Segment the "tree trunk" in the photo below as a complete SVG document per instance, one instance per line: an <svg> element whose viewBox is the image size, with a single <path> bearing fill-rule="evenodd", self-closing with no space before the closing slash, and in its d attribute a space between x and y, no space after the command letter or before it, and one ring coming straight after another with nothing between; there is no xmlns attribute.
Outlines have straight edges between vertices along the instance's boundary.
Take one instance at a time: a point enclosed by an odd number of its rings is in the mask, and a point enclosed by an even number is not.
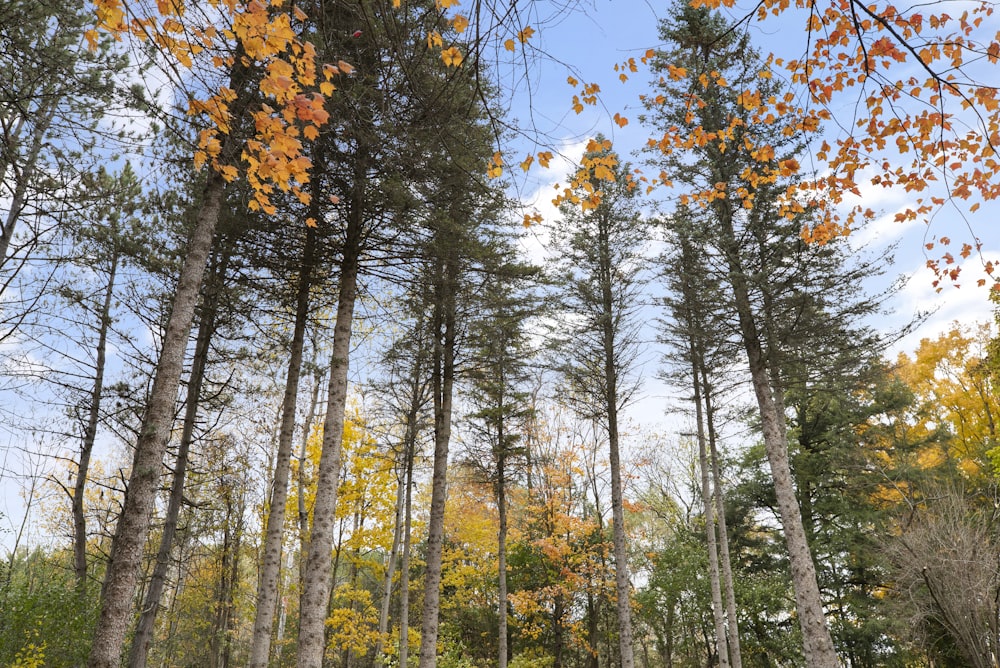
<svg viewBox="0 0 1000 668"><path fill-rule="evenodd" d="M206 292L203 299L202 312L188 384L185 413L174 469L164 524L153 572L143 602L139 621L131 646L128 662L129 668L145 668L168 570L182 503L189 451L193 440L211 338L214 334L218 300L217 291L224 282L229 259L227 254L220 262L211 280L213 287Z"/></svg>
<svg viewBox="0 0 1000 668"><path fill-rule="evenodd" d="M742 668L742 660L732 567L729 548L724 499L720 492L722 484L715 428L714 410L711 387L708 382L705 365L702 363L702 385L705 403L708 438L716 506L716 515L720 549L719 556L722 569L723 585L726 602L728 629L728 641L732 668Z"/></svg>
<svg viewBox="0 0 1000 668"><path fill-rule="evenodd" d="M119 254L116 248L113 252L107 282L99 316L100 320L96 350L94 383L92 388L87 421L84 431L72 500L72 512L74 527L74 570L80 592L84 592L87 576L87 534L84 498L90 461L95 442L100 415L106 359L107 337L111 321L110 315L119 260Z"/></svg>
<svg viewBox="0 0 1000 668"><path fill-rule="evenodd" d="M308 444L319 401L319 395L323 371L314 363L317 355L314 339L313 354L314 364L313 388L305 422L300 446L299 469L297 480L297 506L299 541L299 584L300 590L305 578L306 556L308 552L308 530L309 518L305 500L307 486L304 473L305 466L308 456Z"/></svg>
<svg viewBox="0 0 1000 668"><path fill-rule="evenodd" d="M633 637L631 618L630 587L623 504L623 495L619 449L618 412L618 381L615 360L614 305L612 290L612 273L609 232L603 221L599 226L600 279L603 311L602 325L604 359L605 405L608 423L609 466L611 475L613 538L616 590L621 668L634 668Z"/></svg>
<svg viewBox="0 0 1000 668"><path fill-rule="evenodd" d="M0 269L4 268L7 262L10 244L13 239L18 220L26 203L27 189L33 178L40 152L45 140L45 135L54 117L56 105L53 103L40 110L32 131L30 147L22 169L13 168L15 182L6 219L0 229ZM6 168L0 175L6 182Z"/></svg>
<svg viewBox="0 0 1000 668"><path fill-rule="evenodd" d="M729 655L720 581L717 538L716 539L714 494L711 487L703 410L700 371L701 361L694 338L695 334L691 332L690 350L692 366L692 379L696 412L697 434L703 503L708 550L712 609L716 640L716 646L720 668L729 668Z"/></svg>
<svg viewBox="0 0 1000 668"><path fill-rule="evenodd" d="M302 366L306 326L309 310L309 294L312 283L312 268L316 233L314 228L307 226L306 237L298 279L295 315L282 408L282 415L266 526L249 664L250 668L267 668L270 654L271 636L278 595L278 584L280 573L289 477L299 384Z"/></svg>
<svg viewBox="0 0 1000 668"><path fill-rule="evenodd" d="M117 523L101 595L100 613L88 662L89 668L119 668L127 630L134 606L133 601L163 465L163 458L172 427L179 383L194 312L221 208L225 184L221 176L214 171L209 173L195 228L187 246L163 340L163 344L134 455L123 507Z"/></svg>
<svg viewBox="0 0 1000 668"><path fill-rule="evenodd" d="M409 634L409 579L411 544L412 514L412 493L415 443L407 450L404 523L402 555L400 570L400 617L399 656L399 666L404 667L408 666Z"/></svg>
<svg viewBox="0 0 1000 668"><path fill-rule="evenodd" d="M455 369L456 317L456 299L458 272L458 263L452 256L445 260L437 260L437 287L434 306L434 362L432 371L434 392L434 439L435 443L432 482L431 504L429 513L424 598L421 619L421 642L418 668L433 668L436 664L439 618L441 569L447 477L447 465L450 437L453 386Z"/></svg>
<svg viewBox="0 0 1000 668"><path fill-rule="evenodd" d="M731 214L728 210L728 202L724 201L717 208L724 238L725 251L742 340L747 357L755 396L758 404L766 452L772 475L779 512L790 560L790 567L800 627L802 631L805 659L810 668L836 668L840 665L825 618L813 560L808 544L796 496L788 458L788 446L785 419L779 408L780 403L772 393L770 371L764 353L750 298L748 283L740 258Z"/></svg>
<svg viewBox="0 0 1000 668"><path fill-rule="evenodd" d="M300 603L300 617L297 668L321 668L324 650L325 622L330 592L330 575L338 486L341 466L342 442L347 393L350 347L359 268L359 261L363 237L363 208L366 179L365 160L356 155L355 179L352 189L352 205L348 217L339 275L340 284L336 317L321 458L319 465L305 572Z"/></svg>
<svg viewBox="0 0 1000 668"><path fill-rule="evenodd" d="M394 513L394 525L393 538L386 565L386 572L383 581L383 590L378 627L378 635L374 652L374 660L377 665L384 665L384 643L388 630L392 593L392 585L402 537L404 517L405 471L400 470L397 483L396 502ZM404 450L401 454L405 460L405 445ZM405 469L405 461L402 467Z"/></svg>
<svg viewBox="0 0 1000 668"><path fill-rule="evenodd" d="M507 638L508 633L507 618L508 599L507 578L507 533L508 527L506 489L504 438L501 419L498 441L500 445L500 455L498 459L497 499L499 516L498 539L498 668L507 668L508 658L508 651Z"/></svg>

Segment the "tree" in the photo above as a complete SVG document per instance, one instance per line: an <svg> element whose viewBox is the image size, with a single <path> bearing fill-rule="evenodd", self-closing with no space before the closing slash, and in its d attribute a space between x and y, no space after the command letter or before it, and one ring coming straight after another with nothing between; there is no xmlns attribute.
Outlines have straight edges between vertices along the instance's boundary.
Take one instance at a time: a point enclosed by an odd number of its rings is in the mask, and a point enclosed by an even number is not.
<svg viewBox="0 0 1000 668"><path fill-rule="evenodd" d="M302 369L306 326L309 313L310 292L313 285L316 237L315 227L308 227L297 279L293 331L290 344L287 375L281 410L281 417L272 483L269 499L260 579L258 587L252 651L249 665L253 668L264 668L268 664L274 616L277 605L278 589L285 524L285 512L288 493L288 479L291 466L292 450L299 382ZM307 433L312 426L306 423L303 428Z"/></svg>
<svg viewBox="0 0 1000 668"><path fill-rule="evenodd" d="M626 177L629 169L618 164L618 156L610 150L610 143L599 138L591 142L583 161L584 174L578 173L574 185L580 209L568 202L561 207L563 219L553 230L554 247L558 249L559 270L565 272L560 299L573 324L566 334L566 349L573 361L563 369L577 398L577 408L583 416L596 418L600 421L607 437L610 461L617 604L622 668L634 666L630 594L619 442L619 412L628 402L634 389L626 378L634 363L637 335L633 314L638 307L640 249L644 231L636 206L636 184ZM603 181L605 172L616 175L614 181Z"/></svg>
<svg viewBox="0 0 1000 668"><path fill-rule="evenodd" d="M211 341L215 336L219 317L221 293L226 282L232 250L224 247L209 263L209 276L203 291L198 328L188 382L183 422L174 465L169 497L155 563L143 600L138 624L132 642L129 654L129 668L145 668L170 563L183 500L191 446L194 442L196 424L203 401L202 393L209 363Z"/></svg>
<svg viewBox="0 0 1000 668"><path fill-rule="evenodd" d="M122 72L127 61L108 47L90 52L79 49L83 33L91 18L82 1L48 4L17 0L0 9L0 24L4 25L0 89L0 188L4 203L0 211L0 291L5 305L0 313L0 341L12 335L34 306L39 293L18 282L19 273L31 262L43 256L62 217L72 213L82 193L74 188L83 176L96 176L97 153L113 148L117 138L99 128L102 117L119 104L121 92L108 72Z"/></svg>
<svg viewBox="0 0 1000 668"><path fill-rule="evenodd" d="M117 523L102 591L101 615L88 664L92 668L110 668L117 665L122 651L144 545L148 532L165 449L171 428L183 361L196 303L221 210L226 183L239 174L233 163L241 153L249 168L248 180L254 188L253 208L274 211L263 185L272 180L283 190L298 189L295 181L305 181L308 161L299 155L298 129L266 103L251 112L249 64L255 61L268 66L260 81L260 91L309 127L321 125L328 116L313 104L322 97L306 97L294 76L315 82L312 52L296 39L289 14L280 11L270 16L263 3L255 3L242 11L231 11L232 31L234 43L226 44L212 36L221 36L214 24L215 17L199 30L203 37L198 44L176 37L173 27L206 18L184 13L184 5L158 5L168 15L139 17L128 23L123 5L116 0L98 2L99 27L117 35L133 30L142 38L154 32L170 63L193 65L193 55L215 58L228 66L228 81L206 101L192 94L190 112L207 114L213 124L200 133L195 165L211 164L178 279L139 439L136 445L125 503ZM232 130L241 128L253 117L256 137L243 148ZM97 38L96 30L86 34L93 45ZM287 52L299 70L281 57ZM213 55L205 46L219 49Z"/></svg>
<svg viewBox="0 0 1000 668"><path fill-rule="evenodd" d="M908 599L912 623L933 633L929 628L939 624L951 638L967 665L983 668L995 666L998 653L997 641L998 595L1000 584L995 564L1000 557L1000 550L992 527L995 521L995 507L977 507L970 505L957 489L943 489L890 544L889 552L894 563L896 584Z"/></svg>
<svg viewBox="0 0 1000 668"><path fill-rule="evenodd" d="M507 614L508 606L507 563L508 509L509 487L524 456L519 430L530 410L526 393L517 388L526 380L527 347L524 330L530 306L519 292L526 268L508 265L494 269L487 275L482 289L483 315L473 326L470 338L475 349L472 354L473 366L469 373L472 383L470 398L475 410L470 416L473 423L474 448L470 453L470 461L492 485L498 513L498 667L506 668L509 656Z"/></svg>
<svg viewBox="0 0 1000 668"><path fill-rule="evenodd" d="M729 310L738 323L739 338L747 359L789 555L797 608L808 664L819 667L839 664L825 619L820 592L788 461L788 439L785 426L781 347L773 283L790 284L779 263L768 257L779 249L786 253L798 252L793 243L791 248L775 243L788 233L772 231L782 223L780 196L784 189L777 181L783 163L792 159L798 149L793 133L786 135L764 123L751 124L741 89L726 87L726 80L745 81L761 66L746 37L728 30L720 16L682 4L661 28L663 37L675 45L675 51L662 57L659 64L667 75L661 79L660 90L679 105L673 112L654 103L654 123L665 131L662 141L654 146L662 155L660 165L677 181L694 189L693 195L681 195L682 206L692 197L702 205L707 218L702 224L712 230L706 238L721 263L733 295ZM754 94L766 96L780 95L780 88L764 86Z"/></svg>
<svg viewBox="0 0 1000 668"><path fill-rule="evenodd" d="M809 39L806 56L788 61L770 58L767 65L786 68L791 80L807 88L810 109L801 126L808 131L818 131L816 120L832 118L835 101L856 86L864 114L831 145L824 140L815 155L830 168L826 173L804 181L796 188L824 212L804 234L820 243L838 234L848 234L854 220L875 215L860 203L841 221L835 210L862 186L861 177L869 168L877 172L870 182L883 187L901 186L908 191L922 193L896 220L922 219L931 222L932 212L949 200L977 200L968 207L973 213L982 201L994 200L1000 192L996 182L1000 163L995 159L998 112L995 88L984 83L979 66L995 64L1000 50L997 36L988 25L993 8L989 3L978 3L956 17L944 11L925 13L916 7L904 9L888 4L868 4L854 0L846 4L804 5L803 28ZM944 252L940 260L928 259L928 266L937 273L936 287L944 277L957 282L961 269L950 252ZM762 19L782 13L786 5L768 0L744 20ZM779 106L762 98L753 111L762 117ZM969 238L959 253L963 259L978 250L978 241ZM939 234L932 245L949 246L949 235ZM933 192L934 181L942 181L945 193ZM993 261L984 261L986 274L993 274ZM728 0L706 4L733 6Z"/></svg>

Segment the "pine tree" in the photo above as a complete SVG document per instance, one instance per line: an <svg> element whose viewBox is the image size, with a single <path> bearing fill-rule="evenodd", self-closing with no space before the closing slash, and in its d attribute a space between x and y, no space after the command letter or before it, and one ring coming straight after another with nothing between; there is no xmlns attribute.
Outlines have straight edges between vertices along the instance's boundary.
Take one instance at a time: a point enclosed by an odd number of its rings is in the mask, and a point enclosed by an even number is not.
<svg viewBox="0 0 1000 668"><path fill-rule="evenodd" d="M619 643L622 668L634 667L629 574L621 474L619 412L629 401L636 386L629 379L639 344L635 314L639 306L641 251L647 232L637 209L637 193L626 166L621 165L603 137L596 138L589 147L575 182L578 207L570 201L561 206L562 219L553 227L553 246L556 250L560 307L565 311L569 325L561 334L563 348L570 361L561 368L572 389L574 406L581 416L599 421L609 447ZM602 171L615 175L614 183L600 178Z"/></svg>

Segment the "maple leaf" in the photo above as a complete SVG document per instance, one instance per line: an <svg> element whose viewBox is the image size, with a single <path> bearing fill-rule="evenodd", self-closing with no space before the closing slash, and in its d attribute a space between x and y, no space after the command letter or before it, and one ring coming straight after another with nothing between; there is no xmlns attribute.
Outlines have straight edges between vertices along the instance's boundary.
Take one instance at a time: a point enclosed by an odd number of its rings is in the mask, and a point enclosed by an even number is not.
<svg viewBox="0 0 1000 668"><path fill-rule="evenodd" d="M464 57L460 50L457 47L453 46L446 49L444 49L441 53L442 60L446 66L452 66L457 67L461 65Z"/></svg>
<svg viewBox="0 0 1000 668"><path fill-rule="evenodd" d="M469 24L469 20L464 16L459 14L455 16L452 20L452 25L456 32L460 34L464 32L467 28Z"/></svg>
<svg viewBox="0 0 1000 668"><path fill-rule="evenodd" d="M504 41L504 46L506 50L513 52L516 47L515 41L512 39L508 39Z"/></svg>
<svg viewBox="0 0 1000 668"><path fill-rule="evenodd" d="M522 44L527 42L536 31L530 26L526 26L525 28L518 32L517 37Z"/></svg>

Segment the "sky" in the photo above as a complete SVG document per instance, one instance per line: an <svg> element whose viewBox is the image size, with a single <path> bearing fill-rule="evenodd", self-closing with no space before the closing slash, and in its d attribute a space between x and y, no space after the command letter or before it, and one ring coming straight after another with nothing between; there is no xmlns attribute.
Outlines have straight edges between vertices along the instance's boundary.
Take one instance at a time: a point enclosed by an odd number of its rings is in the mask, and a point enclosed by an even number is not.
<svg viewBox="0 0 1000 668"><path fill-rule="evenodd" d="M522 80L511 111L517 120L531 119L561 157L557 167L546 171L535 164L525 177L515 163L509 171L527 211L537 211L550 220L559 214L551 203L556 183L565 183L572 166L582 155L587 138L602 133L612 138L618 154L638 165L643 159L635 154L649 135L638 122L639 95L647 90L650 74L642 68L625 83L620 82L613 66L632 57L639 59L648 49L661 47L656 24L666 13L669 2L648 3L643 0L598 0L577 5L577 10L564 15L556 25L541 24L536 47L549 57L537 62L529 91ZM934 338L950 329L955 321L969 324L993 319L987 289L975 286L976 278L985 277L980 264L987 259L1000 257L1000 232L991 223L1000 211L996 204L985 205L972 215L965 204L947 204L933 216L930 226L921 221L895 222L894 215L911 203L912 196L898 189L887 189L863 182L859 201L878 213L872 221L854 231L849 241L852 249L867 247L874 251L895 244L895 263L887 268L885 276L865 287L874 292L902 276L903 285L888 304L892 314L875 326L895 331L918 316L926 318L916 330L894 342L886 351L887 358L915 350L921 338ZM640 373L645 378L642 396L630 409L632 419L644 425L676 432L678 422L669 413L682 393L656 379L661 351L650 345ZM946 283L938 292L932 284L934 277L925 264L930 257L924 245L942 234L965 241L975 237L983 242L982 258L972 257L959 288ZM755 45L766 55L770 50L786 59L802 55L807 45L799 14L749 23L747 28ZM567 76L601 85L600 104L577 115L570 108L574 90L566 81ZM523 244L526 255L537 262L547 256L545 223L529 229ZM541 150L530 141L522 141L507 162L517 163L525 153ZM848 96L840 101L839 113L851 119L856 98ZM618 112L632 120L624 129L617 126L611 118ZM725 11L732 19L741 18L748 8L739 6ZM835 116L833 126L843 121Z"/></svg>
<svg viewBox="0 0 1000 668"><path fill-rule="evenodd" d="M657 24L669 5L665 2L650 3L643 0L587 0L568 6L553 2L538 2L522 6L521 25L532 25L536 30L521 61L498 60L497 73L500 87L509 97L509 123L518 130L507 137L507 175L527 212L539 211L544 219L551 220L558 214L551 201L556 183L565 183L567 173L582 154L588 138L601 133L612 139L619 154L637 165L643 159L633 154L645 141L647 134L638 122L639 96L646 88L650 75L642 68L623 84L613 66L659 46ZM871 223L855 232L851 244L880 247L897 243L896 264L887 270L889 280L903 273L909 277L891 303L895 315L883 324L889 328L898 327L919 313L932 313L918 330L895 343L887 354L913 351L922 337L936 337L956 321L968 323L992 318L986 290L975 287L972 278L959 288L947 285L938 293L931 284L933 277L924 266L927 259L923 246L932 237L946 232L957 238L974 235L983 239L985 257L1000 257L1000 236L989 224L999 213L997 206L984 206L974 214L947 207L938 214L930 231L922 222L894 223L893 216L909 202L906 193L865 185L860 199L880 214ZM680 392L656 379L661 353L651 342L642 358L641 374L645 379L642 394L630 409L632 420L651 429L678 430L676 419L668 418L667 409L678 403ZM805 47L803 32L790 18L749 25L752 37L762 51L780 48L785 58L800 55ZM23 515L17 489L9 477L0 475L0 515L0 549L8 547ZM575 90L567 81L567 76L601 86L600 104L575 114L570 103ZM537 262L546 256L545 224L528 229L522 243L526 255ZM516 165L525 155L547 149L557 154L551 170L534 166L525 174ZM25 465L14 461L10 444L0 442L0 471ZM631 119L624 129L612 122L615 112ZM742 16L739 8L727 11L733 17ZM656 334L647 328L650 343ZM501 50L498 59L508 58Z"/></svg>

